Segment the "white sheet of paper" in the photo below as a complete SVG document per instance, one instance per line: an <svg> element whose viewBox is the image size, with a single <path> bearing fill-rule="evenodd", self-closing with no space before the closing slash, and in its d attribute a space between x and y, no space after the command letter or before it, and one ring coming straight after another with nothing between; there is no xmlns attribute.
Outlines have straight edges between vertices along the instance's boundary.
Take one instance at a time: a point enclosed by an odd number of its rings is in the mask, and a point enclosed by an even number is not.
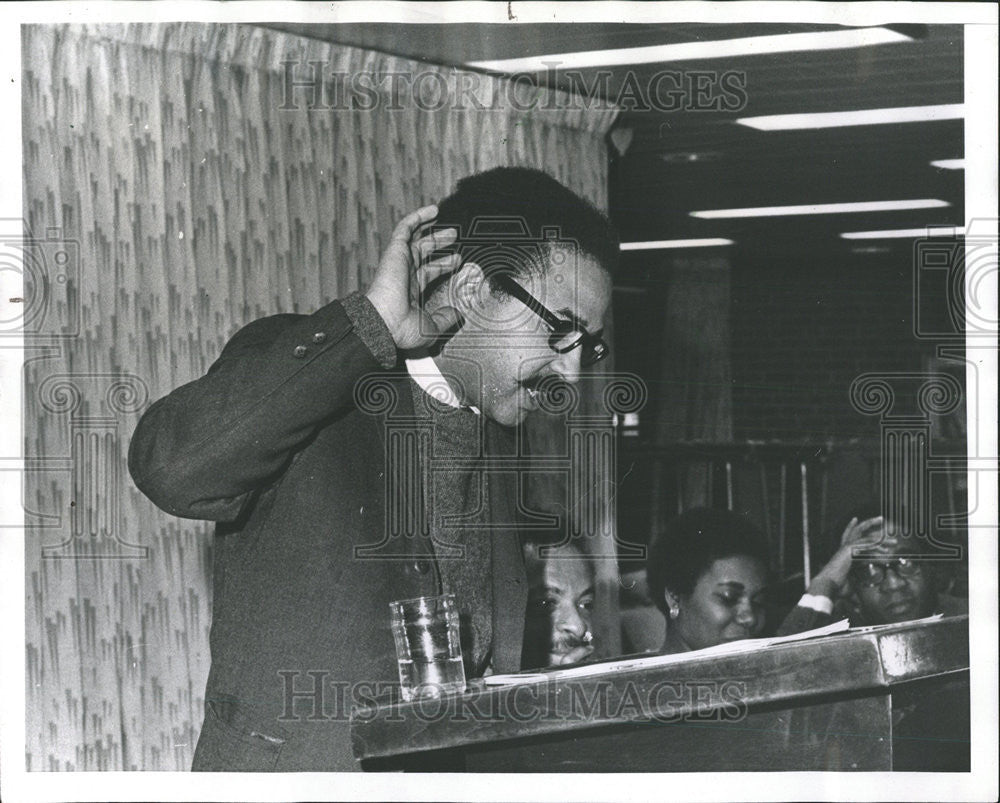
<svg viewBox="0 0 1000 803"><path fill-rule="evenodd" d="M549 671L544 673L534 673L494 675L484 679L487 686L498 686L585 677L613 672L650 668L687 661L698 658L747 652L773 645L811 639L849 630L849 620L844 619L822 627L785 636L755 639L747 639L724 643L700 650L680 653L650 655L583 665Z"/></svg>

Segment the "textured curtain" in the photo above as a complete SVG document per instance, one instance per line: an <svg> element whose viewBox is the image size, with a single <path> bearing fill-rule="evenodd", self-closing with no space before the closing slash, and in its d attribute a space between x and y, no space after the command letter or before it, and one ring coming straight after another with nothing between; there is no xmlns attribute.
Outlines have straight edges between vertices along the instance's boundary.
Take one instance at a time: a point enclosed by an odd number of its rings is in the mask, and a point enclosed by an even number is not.
<svg viewBox="0 0 1000 803"><path fill-rule="evenodd" d="M185 24L23 26L24 204L37 259L26 272L25 302L33 312L26 332L25 407L27 562L27 767L32 770L187 770L201 723L211 617L209 526L165 516L131 486L124 464L128 438L147 403L205 372L235 330L258 317L280 312L309 311L364 285L396 220L415 207L441 198L466 174L501 165L540 166L601 207L605 207L607 164L603 137L614 118L614 110L569 110L563 96L542 91L536 109L521 111L504 101L510 85L480 75L470 96L468 74L250 26ZM314 62L324 74L436 73L398 105L380 88L370 108L308 108L314 88L297 86L311 76Z"/></svg>
<svg viewBox="0 0 1000 803"><path fill-rule="evenodd" d="M730 340L730 265L726 258L673 259L669 265L666 304L664 312L664 346L661 350L663 391L659 402L661 411L657 425L657 441L662 445L680 441L731 442L733 437L731 345Z"/></svg>
<svg viewBox="0 0 1000 803"><path fill-rule="evenodd" d="M717 257L672 259L669 265L661 367L661 388L656 434L658 446L680 442L730 443L733 439L732 369L730 326L731 309L730 266L728 259ZM710 463L678 465L679 506L684 509L709 503ZM659 525L677 513L676 509L655 511L654 520ZM666 483L666 477L659 477L660 483ZM662 463L654 470L663 471Z"/></svg>

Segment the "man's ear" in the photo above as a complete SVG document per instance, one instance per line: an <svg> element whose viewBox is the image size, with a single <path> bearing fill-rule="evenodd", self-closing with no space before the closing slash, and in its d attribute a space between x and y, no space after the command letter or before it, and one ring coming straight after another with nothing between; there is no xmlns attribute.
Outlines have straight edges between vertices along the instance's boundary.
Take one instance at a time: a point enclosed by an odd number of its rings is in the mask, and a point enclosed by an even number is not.
<svg viewBox="0 0 1000 803"><path fill-rule="evenodd" d="M476 262L470 261L464 263L460 270L455 273L451 280L450 295L454 305L463 314L481 309L483 305L484 293L488 292L486 277L481 267Z"/></svg>

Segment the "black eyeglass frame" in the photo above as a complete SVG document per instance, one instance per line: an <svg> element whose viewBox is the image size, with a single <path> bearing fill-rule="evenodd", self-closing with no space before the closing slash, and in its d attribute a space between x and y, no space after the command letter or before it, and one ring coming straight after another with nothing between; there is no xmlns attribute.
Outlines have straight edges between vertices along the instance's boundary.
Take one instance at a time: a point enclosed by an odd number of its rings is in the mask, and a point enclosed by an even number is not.
<svg viewBox="0 0 1000 803"><path fill-rule="evenodd" d="M877 587L884 582L890 570L900 579L904 581L919 574L922 570L921 562L913 558L897 558L886 561L878 561L868 560L860 561L852 567L853 573L860 584L865 587ZM877 576L871 573L872 567L877 567L879 571Z"/></svg>
<svg viewBox="0 0 1000 803"><path fill-rule="evenodd" d="M550 348L557 353L567 353L578 347L582 347L581 363L586 366L593 365L606 357L610 347L599 334L592 334L576 320L563 318L556 315L509 275L504 273L498 273L493 275L500 287L521 302L540 318L551 331L549 342ZM581 335L568 345L560 347L558 342L573 332Z"/></svg>

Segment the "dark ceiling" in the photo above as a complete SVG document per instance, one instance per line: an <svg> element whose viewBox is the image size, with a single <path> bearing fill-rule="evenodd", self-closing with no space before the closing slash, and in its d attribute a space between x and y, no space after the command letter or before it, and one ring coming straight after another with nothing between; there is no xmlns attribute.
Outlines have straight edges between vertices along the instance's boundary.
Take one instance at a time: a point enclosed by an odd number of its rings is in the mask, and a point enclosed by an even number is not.
<svg viewBox="0 0 1000 803"><path fill-rule="evenodd" d="M625 241L723 236L749 247L777 247L816 252L863 247L910 249L910 240L853 243L837 238L842 231L917 227L964 221L963 172L931 167L931 160L963 157L962 120L765 133L732 122L739 116L963 103L963 45L960 25L900 26L914 41L861 48L613 67L606 94L616 98L630 73L642 88L657 71L736 73L745 88L745 106L735 111L625 110L615 125L632 133L625 155L616 158L612 172L612 211ZM469 61L837 29L828 25L782 24L530 24L526 25L452 24L407 25L374 23L334 25L271 24L276 28L329 41L373 49L439 64L462 65ZM699 209L901 199L936 198L950 202L951 208L903 212L746 220L697 220L688 213ZM594 84L595 70L583 70L587 86Z"/></svg>

